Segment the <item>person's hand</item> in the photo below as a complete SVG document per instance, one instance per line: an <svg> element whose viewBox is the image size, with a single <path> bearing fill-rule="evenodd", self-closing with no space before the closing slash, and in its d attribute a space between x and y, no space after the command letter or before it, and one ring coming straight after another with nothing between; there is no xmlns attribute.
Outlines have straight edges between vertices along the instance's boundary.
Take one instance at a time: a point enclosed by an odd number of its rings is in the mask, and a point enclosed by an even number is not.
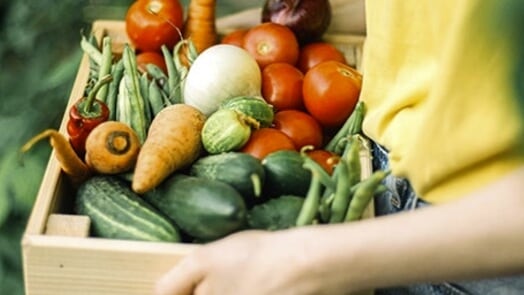
<svg viewBox="0 0 524 295"><path fill-rule="evenodd" d="M296 235L287 233L275 233L252 231L246 231L228 237L200 248L182 260L158 281L156 288L156 294L161 295L220 294L220 295L245 294L255 295L280 294L280 295L309 293L312 282L301 278L307 267L303 264L308 260L303 245L299 240L295 239Z"/></svg>

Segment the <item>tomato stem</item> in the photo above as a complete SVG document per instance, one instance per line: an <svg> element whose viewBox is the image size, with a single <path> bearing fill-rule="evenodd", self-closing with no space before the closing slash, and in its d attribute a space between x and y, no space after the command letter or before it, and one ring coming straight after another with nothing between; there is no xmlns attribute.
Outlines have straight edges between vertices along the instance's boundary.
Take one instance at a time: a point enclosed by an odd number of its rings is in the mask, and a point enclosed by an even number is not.
<svg viewBox="0 0 524 295"><path fill-rule="evenodd" d="M270 53L271 47L268 43L264 42L260 42L257 46L257 52L261 55L266 55Z"/></svg>
<svg viewBox="0 0 524 295"><path fill-rule="evenodd" d="M167 18L159 14L162 8L162 3L159 1L151 1L147 7L148 12L149 12L154 15L159 17L171 26L176 30L181 40L183 40L183 36L182 33L178 27L171 21Z"/></svg>
<svg viewBox="0 0 524 295"><path fill-rule="evenodd" d="M154 15L158 16L158 15L162 8L162 3L159 1L150 1L147 6L147 10Z"/></svg>
<svg viewBox="0 0 524 295"><path fill-rule="evenodd" d="M113 77L109 74L100 79L95 85L94 87L88 95L83 109L82 111L86 114L91 112L91 110L96 99L96 96L99 90L106 84L112 81Z"/></svg>
<svg viewBox="0 0 524 295"><path fill-rule="evenodd" d="M353 71L349 69L342 67L338 67L337 71L342 75L345 77L347 77L352 78L356 80L361 81L361 76L356 73Z"/></svg>

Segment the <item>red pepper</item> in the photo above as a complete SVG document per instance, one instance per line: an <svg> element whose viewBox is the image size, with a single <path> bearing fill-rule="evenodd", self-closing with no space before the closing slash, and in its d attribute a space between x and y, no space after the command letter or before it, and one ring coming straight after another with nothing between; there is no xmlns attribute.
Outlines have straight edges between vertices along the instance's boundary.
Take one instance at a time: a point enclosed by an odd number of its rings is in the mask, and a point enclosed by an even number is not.
<svg viewBox="0 0 524 295"><path fill-rule="evenodd" d="M110 111L107 105L102 101L95 98L98 91L102 86L110 82L112 79L111 75L108 75L98 81L87 97L80 98L71 108L69 114L69 120L67 124L67 132L69 136L69 140L72 146L78 155L83 158L85 151L85 142L87 137L92 130L101 123L108 120Z"/></svg>

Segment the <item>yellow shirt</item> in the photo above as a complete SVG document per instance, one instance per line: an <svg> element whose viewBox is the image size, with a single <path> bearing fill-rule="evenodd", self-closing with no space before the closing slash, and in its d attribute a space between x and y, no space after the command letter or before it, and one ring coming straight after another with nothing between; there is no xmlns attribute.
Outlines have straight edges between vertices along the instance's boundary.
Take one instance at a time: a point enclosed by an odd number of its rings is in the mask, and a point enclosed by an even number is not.
<svg viewBox="0 0 524 295"><path fill-rule="evenodd" d="M502 8L498 1L472 0L367 0L366 5L367 37L363 62L364 81L361 96L368 108L363 127L366 134L389 150L390 163L393 174L408 178L416 192L424 200L434 203L442 203L462 196L494 180L524 164L523 121L517 100L517 84L524 81L516 82L516 57L524 53L517 52L507 35L500 31L499 22Z"/></svg>

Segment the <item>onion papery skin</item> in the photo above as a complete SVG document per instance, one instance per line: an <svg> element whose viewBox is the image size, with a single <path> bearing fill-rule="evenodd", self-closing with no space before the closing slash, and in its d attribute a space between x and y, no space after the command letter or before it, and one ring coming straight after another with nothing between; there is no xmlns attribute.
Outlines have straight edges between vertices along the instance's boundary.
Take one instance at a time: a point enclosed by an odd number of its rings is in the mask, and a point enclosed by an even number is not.
<svg viewBox="0 0 524 295"><path fill-rule="evenodd" d="M263 6L262 13L262 22L273 22L288 26L295 34L300 44L304 45L321 39L323 35L327 30L331 22L332 14L330 2L327 0L266 0Z"/></svg>
<svg viewBox="0 0 524 295"><path fill-rule="evenodd" d="M245 50L237 46L226 44L219 44L208 48L199 55L190 68L184 83L184 103L193 106L208 116L217 110L222 102L229 98L241 96L261 96L261 74L260 69L255 59Z"/></svg>

